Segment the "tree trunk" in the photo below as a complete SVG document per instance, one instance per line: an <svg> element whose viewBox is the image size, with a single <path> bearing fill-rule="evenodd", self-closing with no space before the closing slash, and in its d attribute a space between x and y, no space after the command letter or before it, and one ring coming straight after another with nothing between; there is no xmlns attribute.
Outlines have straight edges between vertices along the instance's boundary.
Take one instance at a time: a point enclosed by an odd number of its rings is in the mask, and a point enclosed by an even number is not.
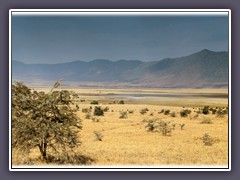
<svg viewBox="0 0 240 180"><path fill-rule="evenodd" d="M41 159L45 161L47 161L47 143L45 142L43 142L38 146L41 153Z"/></svg>

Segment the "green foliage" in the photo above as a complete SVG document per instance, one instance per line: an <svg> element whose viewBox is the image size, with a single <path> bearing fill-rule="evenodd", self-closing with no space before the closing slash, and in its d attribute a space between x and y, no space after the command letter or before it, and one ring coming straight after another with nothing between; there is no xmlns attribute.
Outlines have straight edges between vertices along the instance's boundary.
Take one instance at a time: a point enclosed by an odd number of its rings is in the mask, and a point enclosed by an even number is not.
<svg viewBox="0 0 240 180"><path fill-rule="evenodd" d="M167 109L165 110L164 111L164 115L167 115L171 112L169 111L171 110Z"/></svg>
<svg viewBox="0 0 240 180"><path fill-rule="evenodd" d="M158 132L162 133L163 136L171 136L172 134L172 130L176 129L175 128L175 124L158 119L151 119L147 121L147 125L145 126L147 130L147 131L152 132Z"/></svg>
<svg viewBox="0 0 240 180"><path fill-rule="evenodd" d="M17 148L23 151L23 153L29 153L31 149L37 147L41 154L42 159L46 160L48 156L48 152L59 154L68 154L68 152L73 150L79 146L80 142L78 138L78 133L81 128L81 120L77 117L76 112L72 107L74 105L72 99L72 93L66 90L56 91L55 90L60 84L59 80L54 86L49 93L34 91L32 90L22 83L17 82L12 85L12 148Z"/></svg>
<svg viewBox="0 0 240 180"><path fill-rule="evenodd" d="M203 110L202 108L202 113L206 115L209 114L209 106L204 106Z"/></svg>
<svg viewBox="0 0 240 180"><path fill-rule="evenodd" d="M152 132L155 130L155 121L151 119L152 120L148 120L147 125L145 126L147 129L147 131Z"/></svg>
<svg viewBox="0 0 240 180"><path fill-rule="evenodd" d="M94 99L91 103L90 101L90 104L97 105L99 104L99 102L95 100Z"/></svg>
<svg viewBox="0 0 240 180"><path fill-rule="evenodd" d="M94 115L97 116L104 116L104 110L100 107L102 106L95 106L94 111Z"/></svg>
<svg viewBox="0 0 240 180"><path fill-rule="evenodd" d="M181 111L180 112L180 116L183 117L187 117L191 112L191 110L185 109Z"/></svg>
<svg viewBox="0 0 240 180"><path fill-rule="evenodd" d="M118 104L124 104L126 103L122 100L120 100Z"/></svg>
<svg viewBox="0 0 240 180"><path fill-rule="evenodd" d="M171 136L173 128L171 127L170 122L166 122L162 120L161 119L158 123L158 126L157 126L160 131L161 133L162 131L162 135L165 136Z"/></svg>

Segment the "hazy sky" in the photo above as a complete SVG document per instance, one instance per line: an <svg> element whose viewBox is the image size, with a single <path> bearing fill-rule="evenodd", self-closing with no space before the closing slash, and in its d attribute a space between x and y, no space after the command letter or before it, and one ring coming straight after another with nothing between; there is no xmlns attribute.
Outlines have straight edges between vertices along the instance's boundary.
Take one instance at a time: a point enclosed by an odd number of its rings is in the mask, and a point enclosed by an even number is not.
<svg viewBox="0 0 240 180"><path fill-rule="evenodd" d="M56 63L74 61L79 60L88 61L96 59L102 59L117 60L122 59L131 60L136 59L144 61L150 61L159 60L169 57L177 57L187 55L205 49L216 51L228 51L228 16L13 16L12 21L12 59L21 61L27 63Z"/></svg>

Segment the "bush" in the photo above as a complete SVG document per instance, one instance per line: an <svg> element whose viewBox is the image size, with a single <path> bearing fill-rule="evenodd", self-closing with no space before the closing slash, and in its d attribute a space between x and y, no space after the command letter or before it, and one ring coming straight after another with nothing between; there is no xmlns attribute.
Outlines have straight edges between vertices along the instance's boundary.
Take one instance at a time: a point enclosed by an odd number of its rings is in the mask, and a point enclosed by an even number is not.
<svg viewBox="0 0 240 180"><path fill-rule="evenodd" d="M211 108L212 114L216 114L217 110L212 108L212 110Z"/></svg>
<svg viewBox="0 0 240 180"><path fill-rule="evenodd" d="M102 141L103 137L102 133L98 132L99 131L94 131L95 139L95 140L100 141Z"/></svg>
<svg viewBox="0 0 240 180"><path fill-rule="evenodd" d="M164 115L168 115L170 112L170 110L168 109L166 110L164 110Z"/></svg>
<svg viewBox="0 0 240 180"><path fill-rule="evenodd" d="M148 108L145 108L140 110L140 114L142 114L142 115L146 113L148 110L149 112Z"/></svg>
<svg viewBox="0 0 240 180"><path fill-rule="evenodd" d="M162 120L161 119L158 123L158 128L164 137L165 136L170 136L172 133L172 127L169 125L171 124Z"/></svg>
<svg viewBox="0 0 240 180"><path fill-rule="evenodd" d="M97 116L104 116L104 112L102 108L99 106L95 106L94 111L94 115Z"/></svg>
<svg viewBox="0 0 240 180"><path fill-rule="evenodd" d="M127 118L127 111L120 111L120 117L118 117L122 119L123 118Z"/></svg>
<svg viewBox="0 0 240 180"><path fill-rule="evenodd" d="M213 121L209 118L204 118L201 122L201 124L213 124Z"/></svg>
<svg viewBox="0 0 240 180"><path fill-rule="evenodd" d="M169 115L172 117L176 117L176 116L175 112L173 112Z"/></svg>
<svg viewBox="0 0 240 180"><path fill-rule="evenodd" d="M146 126L145 126L147 129L147 131L152 132L155 130L155 124L154 120L148 120L148 122Z"/></svg>
<svg viewBox="0 0 240 180"><path fill-rule="evenodd" d="M202 108L202 113L206 115L209 114L209 106L204 106L203 110Z"/></svg>
<svg viewBox="0 0 240 180"><path fill-rule="evenodd" d="M181 111L180 112L180 116L183 117L187 117L191 112L191 110L185 109Z"/></svg>
<svg viewBox="0 0 240 180"><path fill-rule="evenodd" d="M97 118L93 117L92 120L94 122L98 122L101 121Z"/></svg>
<svg viewBox="0 0 240 180"><path fill-rule="evenodd" d="M161 109L160 113L159 111L158 114L164 113L164 109Z"/></svg>
<svg viewBox="0 0 240 180"><path fill-rule="evenodd" d="M105 107L103 110L104 112L108 112L109 111L109 107Z"/></svg>
<svg viewBox="0 0 240 180"><path fill-rule="evenodd" d="M82 111L84 113L90 113L91 111L91 110L87 108L83 108Z"/></svg>
<svg viewBox="0 0 240 180"><path fill-rule="evenodd" d="M91 114L87 113L85 116L86 119L90 119L91 118Z"/></svg>
<svg viewBox="0 0 240 180"><path fill-rule="evenodd" d="M135 112L132 110L128 110L129 115L130 114L133 114Z"/></svg>
<svg viewBox="0 0 240 180"><path fill-rule="evenodd" d="M94 99L91 103L90 101L90 104L97 105L99 104L99 102L95 100Z"/></svg>
<svg viewBox="0 0 240 180"><path fill-rule="evenodd" d="M118 104L125 104L123 100L120 100Z"/></svg>
<svg viewBox="0 0 240 180"><path fill-rule="evenodd" d="M215 142L214 140L209 134L205 133L202 138L202 140L204 144L204 145L208 146L212 146Z"/></svg>
<svg viewBox="0 0 240 180"><path fill-rule="evenodd" d="M181 129L182 131L185 126L184 122L183 124L179 124L179 125Z"/></svg>
<svg viewBox="0 0 240 180"><path fill-rule="evenodd" d="M227 113L228 115L228 110L226 109L222 109L220 107L216 113L216 116L221 118L225 116Z"/></svg>

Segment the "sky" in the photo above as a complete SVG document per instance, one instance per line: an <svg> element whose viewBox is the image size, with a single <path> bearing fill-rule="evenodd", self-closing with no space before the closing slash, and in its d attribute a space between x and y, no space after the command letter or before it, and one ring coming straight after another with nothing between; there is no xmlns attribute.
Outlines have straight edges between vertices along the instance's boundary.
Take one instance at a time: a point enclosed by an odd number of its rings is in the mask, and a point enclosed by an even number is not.
<svg viewBox="0 0 240 180"><path fill-rule="evenodd" d="M79 60L84 61L90 61L96 59L108 59L114 61L122 59L129 60L154 61L169 58L179 57L187 55L206 49L214 51L228 51L228 16L199 16L159 15L143 16L145 15L132 16L128 15L122 16L113 15L109 16L91 16L77 15L73 16L55 15L56 16L48 15L43 16L39 15L23 15L25 16L13 15L12 20L12 59L28 63L47 63L51 64L75 61Z"/></svg>

